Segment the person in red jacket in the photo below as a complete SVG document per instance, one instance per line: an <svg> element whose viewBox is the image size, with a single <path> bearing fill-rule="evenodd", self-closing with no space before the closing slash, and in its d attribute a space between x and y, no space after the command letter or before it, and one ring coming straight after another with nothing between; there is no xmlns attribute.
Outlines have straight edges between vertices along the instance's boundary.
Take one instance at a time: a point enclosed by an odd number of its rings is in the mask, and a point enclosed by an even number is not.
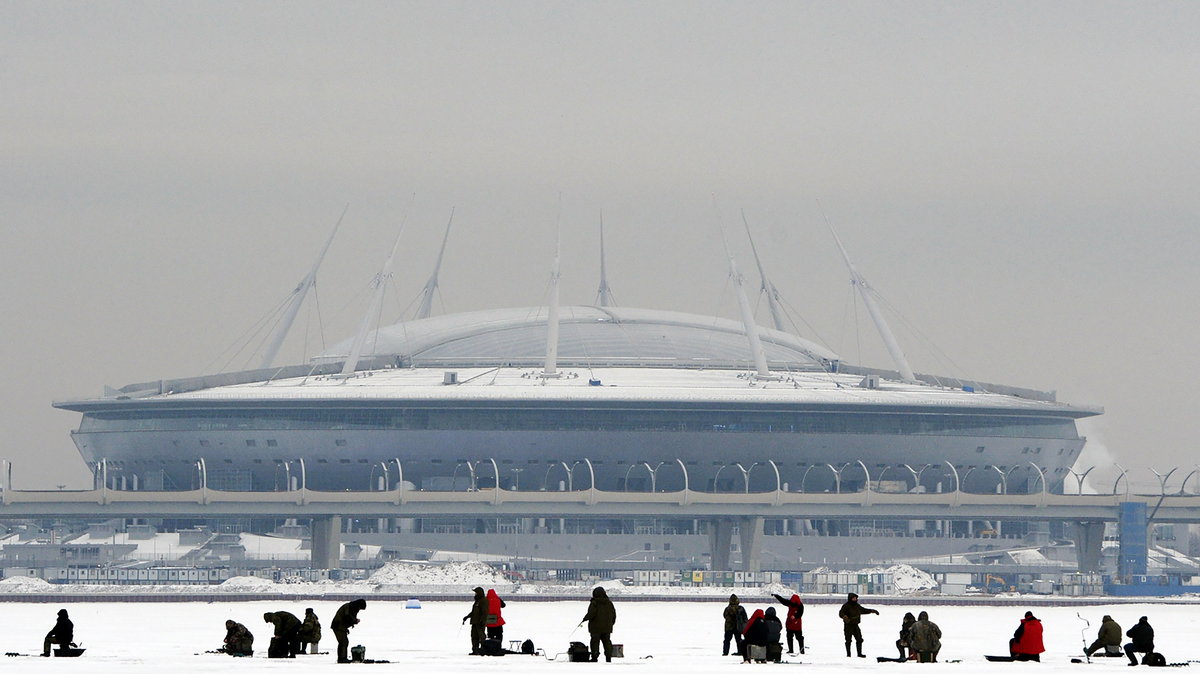
<svg viewBox="0 0 1200 674"><path fill-rule="evenodd" d="M771 595L788 608L788 612L785 621L785 627L787 636L788 654L794 654L793 647L793 639L794 637L800 654L805 654L804 639L802 629L802 617L804 610L804 605L798 594L793 594L790 599L786 599L779 594Z"/></svg>
<svg viewBox="0 0 1200 674"><path fill-rule="evenodd" d="M505 621L502 616L501 611L506 605L504 601L500 598L494 589L489 589L486 594L487 612L485 623L487 635L487 639L503 640L503 628Z"/></svg>
<svg viewBox="0 0 1200 674"><path fill-rule="evenodd" d="M1043 640L1043 631L1041 622L1028 610L1010 641L1010 654L1015 660L1026 661L1040 661L1040 654L1045 651Z"/></svg>

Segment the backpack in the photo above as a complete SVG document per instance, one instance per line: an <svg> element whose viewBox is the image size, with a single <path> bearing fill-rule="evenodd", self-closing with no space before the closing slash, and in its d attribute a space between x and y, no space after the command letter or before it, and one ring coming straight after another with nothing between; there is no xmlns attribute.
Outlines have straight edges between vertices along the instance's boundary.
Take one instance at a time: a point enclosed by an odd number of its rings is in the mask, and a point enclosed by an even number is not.
<svg viewBox="0 0 1200 674"><path fill-rule="evenodd" d="M1153 667L1166 667L1167 665L1164 654L1155 652L1145 653L1141 664Z"/></svg>
<svg viewBox="0 0 1200 674"><path fill-rule="evenodd" d="M744 633L748 619L745 608L739 605L736 612L735 623L737 633Z"/></svg>
<svg viewBox="0 0 1200 674"><path fill-rule="evenodd" d="M590 661L590 650L588 646L581 642L570 642L567 652L569 657L568 658L570 662L586 662Z"/></svg>
<svg viewBox="0 0 1200 674"><path fill-rule="evenodd" d="M520 653L528 655L532 655L536 653L536 650L534 644L531 639L527 639L521 644L521 648Z"/></svg>

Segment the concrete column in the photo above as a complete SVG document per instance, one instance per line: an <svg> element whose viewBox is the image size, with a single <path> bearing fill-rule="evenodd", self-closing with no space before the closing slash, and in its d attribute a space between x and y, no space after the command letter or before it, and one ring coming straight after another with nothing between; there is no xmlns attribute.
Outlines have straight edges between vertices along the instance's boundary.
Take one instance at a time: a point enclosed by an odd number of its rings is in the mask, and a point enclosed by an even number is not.
<svg viewBox="0 0 1200 674"><path fill-rule="evenodd" d="M1079 522L1074 524L1073 536L1076 550L1077 564L1080 573L1097 573L1101 571L1101 552L1105 526L1104 522Z"/></svg>
<svg viewBox="0 0 1200 674"><path fill-rule="evenodd" d="M709 521L709 533L711 569L715 571L726 571L731 570L730 557L733 524L732 520L720 519L714 519Z"/></svg>
<svg viewBox="0 0 1200 674"><path fill-rule="evenodd" d="M763 535L764 517L748 517L739 519L739 535L741 544L742 564L743 571L752 571L756 572L761 570L761 554Z"/></svg>
<svg viewBox="0 0 1200 674"><path fill-rule="evenodd" d="M311 567L315 569L335 569L340 567L340 534L342 521L340 516L325 516L323 517L313 517L310 524L311 534Z"/></svg>

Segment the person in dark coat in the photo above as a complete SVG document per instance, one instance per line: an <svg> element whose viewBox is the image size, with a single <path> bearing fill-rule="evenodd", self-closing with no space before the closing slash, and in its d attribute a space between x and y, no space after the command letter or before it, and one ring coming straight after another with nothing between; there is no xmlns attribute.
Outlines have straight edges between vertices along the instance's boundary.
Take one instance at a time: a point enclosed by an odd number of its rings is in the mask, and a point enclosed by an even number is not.
<svg viewBox="0 0 1200 674"><path fill-rule="evenodd" d="M482 587L477 587L473 589L474 595L473 603L469 613L461 620L464 625L469 619L471 630L470 634L471 644L471 655L482 655L482 642L486 638L485 631L488 612L487 598Z"/></svg>
<svg viewBox="0 0 1200 674"><path fill-rule="evenodd" d="M916 619L912 613L908 612L904 616L901 627L899 631L899 637L896 642L900 659L905 660L916 652L910 648L910 635L911 627L915 624Z"/></svg>
<svg viewBox="0 0 1200 674"><path fill-rule="evenodd" d="M487 638L502 641L505 622L502 616L501 608L502 610L507 604L500 598L494 589L489 589L486 594L487 608L487 612L485 620Z"/></svg>
<svg viewBox="0 0 1200 674"><path fill-rule="evenodd" d="M611 662L612 654L611 634L617 617L615 609L604 588L598 586L593 591L588 610L581 622L589 622L590 644L590 654L592 663L598 661L600 643L603 644L606 662Z"/></svg>
<svg viewBox="0 0 1200 674"><path fill-rule="evenodd" d="M863 638L860 627L861 616L865 614L872 614L879 615L879 611L861 606L858 601L858 594L849 592L847 601L842 605L838 615L843 621L846 657L851 657L851 640L855 640L858 657L865 657L862 647L863 643Z"/></svg>
<svg viewBox="0 0 1200 674"><path fill-rule="evenodd" d="M1131 643L1124 645L1124 651L1129 658L1131 666L1136 666L1138 661L1134 654L1139 653L1147 654L1154 652L1154 631L1146 616L1142 616L1136 624L1126 632L1126 636L1131 637Z"/></svg>
<svg viewBox="0 0 1200 674"><path fill-rule="evenodd" d="M268 658L294 658L300 649L299 631L302 623L295 615L285 611L264 613L264 622L270 623L275 627L268 651Z"/></svg>
<svg viewBox="0 0 1200 674"><path fill-rule="evenodd" d="M768 639L767 635L768 631L764 618L765 616L763 609L756 609L747 622L743 632L744 641L743 662L751 662L751 646L766 646Z"/></svg>
<svg viewBox="0 0 1200 674"><path fill-rule="evenodd" d="M1028 610L1010 641L1010 654L1015 660L1028 661L1040 661L1040 654L1044 651L1042 623Z"/></svg>
<svg viewBox="0 0 1200 674"><path fill-rule="evenodd" d="M306 608L305 617L299 631L300 649L300 653L304 653L307 647L311 645L310 650L312 654L316 654L318 650L318 644L321 638L321 626L318 618L315 614L313 608Z"/></svg>
<svg viewBox="0 0 1200 674"><path fill-rule="evenodd" d="M1119 624L1109 615L1104 615L1095 641L1085 649L1084 654L1089 657L1094 653L1102 649L1105 651L1104 655L1119 655L1121 651L1122 630Z"/></svg>
<svg viewBox="0 0 1200 674"><path fill-rule="evenodd" d="M921 611L911 628L909 637L910 647L917 655L918 662L935 662L941 646L940 638L942 633L939 627L929 620L928 612Z"/></svg>
<svg viewBox="0 0 1200 674"><path fill-rule="evenodd" d="M336 612L330 624L331 629L337 642L337 663L350 663L348 656L348 631L359 623L358 613L366 608L366 601L362 599L356 599L341 606Z"/></svg>
<svg viewBox="0 0 1200 674"><path fill-rule="evenodd" d="M781 595L773 594L774 598L782 604L788 607L788 611L784 625L786 629L788 654L793 654L793 639L795 639L799 654L805 654L804 639L802 628L802 618L804 611L804 605L798 594L793 594L790 599L784 599Z"/></svg>
<svg viewBox="0 0 1200 674"><path fill-rule="evenodd" d="M66 649L73 642L73 622L69 619L67 609L60 609L57 613L57 619L53 628L49 631L45 637L42 656L48 658L51 654L51 645L58 645L60 650Z"/></svg>
<svg viewBox="0 0 1200 674"><path fill-rule="evenodd" d="M744 655L744 640L742 634L748 620L744 607L742 607L736 594L731 594L728 603L723 612L724 628L723 655L728 657L731 637L736 643L736 654L740 656Z"/></svg>
<svg viewBox="0 0 1200 674"><path fill-rule="evenodd" d="M253 634L242 624L228 619L225 623L226 633L224 640L223 652L232 656L253 656Z"/></svg>

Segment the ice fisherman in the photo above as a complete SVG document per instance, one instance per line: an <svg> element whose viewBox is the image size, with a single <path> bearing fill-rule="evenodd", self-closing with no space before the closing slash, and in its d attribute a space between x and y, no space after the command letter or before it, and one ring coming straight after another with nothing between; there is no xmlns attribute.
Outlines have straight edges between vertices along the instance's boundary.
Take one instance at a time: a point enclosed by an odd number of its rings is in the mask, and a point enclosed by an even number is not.
<svg viewBox="0 0 1200 674"><path fill-rule="evenodd" d="M488 639L503 641L503 629L505 622L501 611L507 604L500 598L494 589L489 589L486 594L487 614L485 619L486 635Z"/></svg>
<svg viewBox="0 0 1200 674"><path fill-rule="evenodd" d="M1110 615L1104 615L1099 629L1096 640L1084 650L1084 654L1089 657L1103 648L1105 656L1121 656L1122 628Z"/></svg>
<svg viewBox="0 0 1200 674"><path fill-rule="evenodd" d="M855 593L849 593L846 601L839 610L839 616L843 621L843 629L845 640L846 657L851 657L851 640L855 641L858 658L865 657L863 650L863 638L860 626L862 615L867 614L879 615L879 611L864 607L858 601L859 595Z"/></svg>
<svg viewBox="0 0 1200 674"><path fill-rule="evenodd" d="M60 609L57 613L57 619L54 626L47 634L44 641L42 657L51 657L51 645L58 645L60 650L68 648L72 643L74 634L73 629L74 629L73 622L69 619L67 609Z"/></svg>
<svg viewBox="0 0 1200 674"><path fill-rule="evenodd" d="M1044 650L1042 622L1034 616L1031 611L1027 611L1024 616L1010 641L1010 654L1014 660L1025 661L1040 661L1040 655Z"/></svg>
<svg viewBox="0 0 1200 674"><path fill-rule="evenodd" d="M308 649L312 655L318 653L318 645L321 638L321 625L319 620L312 608L307 608L298 635L300 643L300 649L299 653L304 653Z"/></svg>
<svg viewBox="0 0 1200 674"><path fill-rule="evenodd" d="M473 591L474 597L472 606L468 614L461 620L464 625L469 619L471 630L470 634L471 644L471 655L482 655L482 643L486 636L485 632L488 612L488 604L486 595L482 587L475 587Z"/></svg>
<svg viewBox="0 0 1200 674"><path fill-rule="evenodd" d="M788 612L784 623L788 649L788 654L794 654L793 641L795 637L797 651L803 655L805 651L802 624L802 618L804 611L804 605L798 594L793 594L788 600L779 595L774 593L772 596L783 605L788 607Z"/></svg>
<svg viewBox="0 0 1200 674"><path fill-rule="evenodd" d="M736 594L731 594L723 613L724 625L723 655L728 657L731 637L735 642L736 648L736 654L740 656L744 655L744 640L742 634L748 621L747 615L744 607L740 605L740 600Z"/></svg>
<svg viewBox="0 0 1200 674"><path fill-rule="evenodd" d="M349 643L348 636L349 630L359 623L357 614L366 608L366 601L360 598L344 604L337 610L330 624L330 628L334 634L337 644L337 663L349 663L348 651Z"/></svg>
<svg viewBox="0 0 1200 674"><path fill-rule="evenodd" d="M936 662L941 646L940 638L942 633L939 627L930 620L927 611L920 611L916 621L910 629L909 640L910 649L916 653L918 662Z"/></svg>
<svg viewBox="0 0 1200 674"><path fill-rule="evenodd" d="M233 656L253 656L253 634L242 624L232 620L226 620L225 625L226 629L223 650L226 654Z"/></svg>
<svg viewBox="0 0 1200 674"><path fill-rule="evenodd" d="M300 649L299 632L302 623L295 615L286 611L264 612L264 622L272 624L274 628L270 644L268 648L268 658L294 658Z"/></svg>
<svg viewBox="0 0 1200 674"><path fill-rule="evenodd" d="M1126 632L1126 636L1131 637L1131 643L1124 645L1124 650L1130 661L1130 666L1136 666L1138 662L1134 654L1139 653L1148 654L1154 652L1154 631L1146 616L1142 616L1137 623Z"/></svg>
<svg viewBox="0 0 1200 674"><path fill-rule="evenodd" d="M602 586L597 586L593 591L587 612L581 622L589 622L590 644L590 659L593 663L598 661L600 643L603 644L606 663L612 660L612 649L611 636L617 617L614 605Z"/></svg>

